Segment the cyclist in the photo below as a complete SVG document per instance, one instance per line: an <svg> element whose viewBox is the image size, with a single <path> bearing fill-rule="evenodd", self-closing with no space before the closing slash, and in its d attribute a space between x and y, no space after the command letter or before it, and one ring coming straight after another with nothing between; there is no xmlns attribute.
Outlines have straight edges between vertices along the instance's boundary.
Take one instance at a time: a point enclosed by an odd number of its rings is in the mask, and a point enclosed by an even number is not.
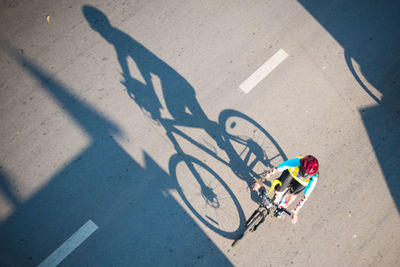
<svg viewBox="0 0 400 267"><path fill-rule="evenodd" d="M297 221L297 214L309 197L315 186L318 180L319 172L318 173L319 165L318 160L312 154L304 157L297 157L283 162L269 171L265 177L256 180L253 186L253 190L257 190L262 186L264 181L270 176L278 172L284 171L278 179L282 184L281 186L277 186L274 192L274 202L279 205L279 206L274 215L281 219L283 210L294 201L297 195L304 190L304 196L298 203L295 209L291 213L291 220L294 225ZM289 194L282 201L281 199L287 188L289 190Z"/></svg>

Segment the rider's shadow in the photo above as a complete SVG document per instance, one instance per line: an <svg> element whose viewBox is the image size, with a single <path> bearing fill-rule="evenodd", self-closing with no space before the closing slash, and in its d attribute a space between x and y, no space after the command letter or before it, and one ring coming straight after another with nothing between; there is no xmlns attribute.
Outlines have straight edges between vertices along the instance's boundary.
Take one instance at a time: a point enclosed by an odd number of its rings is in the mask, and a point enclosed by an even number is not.
<svg viewBox="0 0 400 267"><path fill-rule="evenodd" d="M161 111L163 107L157 95L152 77L156 76L160 82L164 102L169 114L173 117L174 124L182 126L192 127L204 129L208 134L214 138L218 145L222 146L223 144L220 131L217 124L209 119L204 112L197 100L194 88L178 73L171 67L127 34L116 28L111 25L107 17L99 10L91 6L83 6L83 12L92 29L96 31L115 48L122 71L123 80L122 83L126 88L129 95L137 104L140 108L150 115L152 119L158 121L162 120L161 115ZM142 79L135 78L128 64L129 59L133 60L139 71Z"/></svg>
<svg viewBox="0 0 400 267"><path fill-rule="evenodd" d="M188 158L172 133L176 132L193 144L199 147L218 160L223 161L216 153L183 133L177 131L175 126L193 127L203 129L212 137L220 148L228 155L229 161L224 163L230 167L238 177L247 182L249 186L253 182L250 172L254 166L245 164L248 159L241 159L233 147L227 141L230 137L222 126L208 118L197 100L194 88L190 85L188 81L172 68L137 41L125 33L111 25L107 17L99 10L91 6L83 6L83 13L92 29L99 33L109 43L114 46L122 72L123 83L129 95L144 112L150 115L153 120L159 123L165 128L168 137L174 145L176 151L186 163L195 179L201 184L202 178ZM257 161L264 160L263 149L249 139L248 145L252 154L256 155ZM204 184L202 190L203 196L208 200L217 198ZM244 221L244 216L238 201L234 202L240 213L241 220ZM172 120L165 118L163 108L172 116ZM227 185L226 189L234 200L236 198ZM258 203L258 198L252 194L253 199ZM244 120L253 121L247 117L243 117ZM187 201L186 205L190 206L191 202ZM196 214L196 210L192 208L193 213ZM182 190L178 187L178 191L182 193ZM208 171L217 176L213 171ZM228 116L231 112L225 112ZM132 60L135 66L132 67ZM234 111L233 115L238 115Z"/></svg>

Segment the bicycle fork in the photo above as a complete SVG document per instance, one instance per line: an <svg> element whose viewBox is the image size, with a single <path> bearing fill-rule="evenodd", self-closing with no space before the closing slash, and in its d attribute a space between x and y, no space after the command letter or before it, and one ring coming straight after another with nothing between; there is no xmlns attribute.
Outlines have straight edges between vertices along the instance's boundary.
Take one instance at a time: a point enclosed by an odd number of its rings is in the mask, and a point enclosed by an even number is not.
<svg viewBox="0 0 400 267"><path fill-rule="evenodd" d="M253 227L252 231L256 231L259 225L264 222L264 221L266 217L270 212L270 210L265 208L262 206L261 206L256 210L255 210L248 220L246 222L246 227L250 223L257 214L258 214L263 218ZM265 209L267 213L265 215L264 211Z"/></svg>

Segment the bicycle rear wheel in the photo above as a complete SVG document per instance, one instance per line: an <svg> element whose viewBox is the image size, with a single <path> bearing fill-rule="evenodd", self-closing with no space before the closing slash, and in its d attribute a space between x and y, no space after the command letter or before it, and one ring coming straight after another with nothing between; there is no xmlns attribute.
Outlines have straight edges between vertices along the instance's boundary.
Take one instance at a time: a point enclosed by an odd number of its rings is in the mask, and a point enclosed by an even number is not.
<svg viewBox="0 0 400 267"><path fill-rule="evenodd" d="M169 169L172 177L176 178L177 186L177 192L188 209L199 221L215 232L225 237L231 238L237 235L240 230L240 223L245 220L245 216L239 202L229 187L224 181L216 172L203 162L198 159L188 155L175 155L171 157Z"/></svg>

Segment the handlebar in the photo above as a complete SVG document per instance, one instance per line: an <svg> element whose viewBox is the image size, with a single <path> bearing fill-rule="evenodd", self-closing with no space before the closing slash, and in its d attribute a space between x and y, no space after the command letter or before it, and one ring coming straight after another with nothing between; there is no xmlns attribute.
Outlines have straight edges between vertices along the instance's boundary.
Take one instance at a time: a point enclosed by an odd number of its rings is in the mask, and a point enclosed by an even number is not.
<svg viewBox="0 0 400 267"><path fill-rule="evenodd" d="M268 194L264 186L261 186L257 191L258 195L262 198L262 203L261 205L265 206L264 201L264 199L268 201L268 203L269 203L276 207L276 208L280 208L279 205L275 204L268 196ZM288 215L290 216L291 214L287 209L283 208L282 210Z"/></svg>

